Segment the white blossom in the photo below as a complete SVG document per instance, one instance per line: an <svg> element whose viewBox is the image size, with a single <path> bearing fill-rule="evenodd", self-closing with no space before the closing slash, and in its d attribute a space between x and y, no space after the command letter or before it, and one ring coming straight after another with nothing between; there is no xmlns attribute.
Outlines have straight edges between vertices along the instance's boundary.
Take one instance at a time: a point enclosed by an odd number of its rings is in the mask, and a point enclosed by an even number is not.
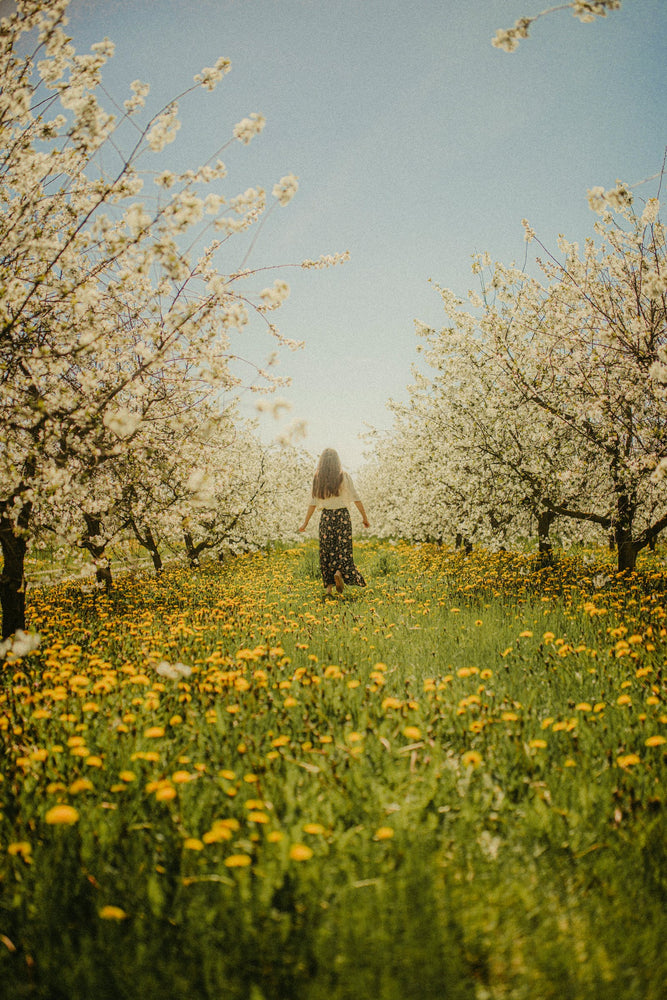
<svg viewBox="0 0 667 1000"><path fill-rule="evenodd" d="M274 185L272 193L282 206L287 205L292 200L298 189L298 178L292 174L288 174L280 179L278 183Z"/></svg>
<svg viewBox="0 0 667 1000"><path fill-rule="evenodd" d="M234 126L233 134L236 139L244 144L248 144L257 135L261 133L266 123L264 116L256 112L252 112L249 117L244 118Z"/></svg>

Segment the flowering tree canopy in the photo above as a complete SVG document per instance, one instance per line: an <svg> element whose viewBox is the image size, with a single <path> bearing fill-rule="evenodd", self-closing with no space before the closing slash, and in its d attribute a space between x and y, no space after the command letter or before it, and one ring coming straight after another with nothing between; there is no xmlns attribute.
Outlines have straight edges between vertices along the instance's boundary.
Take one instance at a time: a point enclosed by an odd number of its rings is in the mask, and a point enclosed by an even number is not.
<svg viewBox="0 0 667 1000"><path fill-rule="evenodd" d="M249 143L264 127L264 117L254 112L236 124L228 141L204 164L178 173L165 169L161 151L175 139L179 126L179 103L187 94L211 92L231 68L225 57L195 75L193 85L155 115L145 116L149 86L136 80L124 105L109 112L98 103L102 69L114 52L108 38L78 56L65 31L68 0L17 0L15 12L0 24L0 135L0 417L4 431L0 447L0 535L5 563L0 588L5 636L23 627L23 560L32 523L53 523L61 515L70 528L74 509L94 520L87 537L96 537L100 494L135 462L141 466L144 487L159 424L168 425L173 440L178 440L196 408L207 402L207 421L221 398L228 398L241 385L230 364L232 338L257 315L273 338L290 347L299 346L281 336L268 315L290 294L284 278L253 292L241 252L232 263L233 238L254 226L273 208L286 205L299 187L291 173L275 182L271 202L258 186L230 196L220 190L227 169L219 157L226 145ZM302 263L306 267L326 266L343 258L339 255ZM260 383L269 390L276 381L269 370L260 372Z"/></svg>
<svg viewBox="0 0 667 1000"><path fill-rule="evenodd" d="M583 249L560 238L561 262L549 254L540 262L542 281L517 268L492 263L488 255L474 260L473 271L483 279L482 295L470 292L472 311L449 289L439 289L450 325L439 333L423 326L419 331L427 342L426 360L436 374L419 378L411 390L410 404L399 413L393 450L401 467L409 463L401 478L423 485L415 491L428 516L409 505L403 513L415 535L424 534L424 520L440 510L451 530L486 541L525 536L527 513L537 525L543 551L547 551L549 527L556 518L580 525L597 525L614 534L621 570L634 567L637 553L667 527L667 492L664 481L667 466L667 269L664 228L659 219L657 198L648 199L641 214L635 214L631 189L619 182L613 190L592 189L588 200L599 217L595 230L601 242L589 238ZM531 242L536 236L526 221L526 238ZM396 464L382 476L395 476Z"/></svg>

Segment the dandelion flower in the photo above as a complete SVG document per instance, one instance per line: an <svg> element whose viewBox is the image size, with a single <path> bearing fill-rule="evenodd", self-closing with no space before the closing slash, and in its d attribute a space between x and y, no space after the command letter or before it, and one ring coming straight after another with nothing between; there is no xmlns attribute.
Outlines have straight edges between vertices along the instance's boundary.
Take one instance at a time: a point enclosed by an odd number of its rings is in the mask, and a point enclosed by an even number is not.
<svg viewBox="0 0 667 1000"><path fill-rule="evenodd" d="M313 850L306 845L298 843L294 843L290 849L289 855L292 860L299 862L309 860L313 855Z"/></svg>
<svg viewBox="0 0 667 1000"><path fill-rule="evenodd" d="M641 761L640 757L634 753L630 753L628 754L619 756L617 759L618 766L624 769L640 763Z"/></svg>
<svg viewBox="0 0 667 1000"><path fill-rule="evenodd" d="M94 787L91 781L86 778L78 778L70 786L69 790L71 794L77 794L84 791L91 791Z"/></svg>
<svg viewBox="0 0 667 1000"><path fill-rule="evenodd" d="M251 865L252 861L251 857L246 854L233 854L226 858L224 863L226 867L230 868L239 867L247 867Z"/></svg>
<svg viewBox="0 0 667 1000"><path fill-rule="evenodd" d="M24 841L20 842L14 842L9 844L7 848L7 853L11 856L21 856L25 861L29 861L32 850L31 844L27 842Z"/></svg>
<svg viewBox="0 0 667 1000"><path fill-rule="evenodd" d="M200 839L192 837L184 839L183 845L184 849L196 851L201 851L204 847L204 843Z"/></svg>
<svg viewBox="0 0 667 1000"><path fill-rule="evenodd" d="M112 905L106 905L98 911L99 918L106 920L113 920L120 921L127 918L127 913L120 907Z"/></svg>
<svg viewBox="0 0 667 1000"><path fill-rule="evenodd" d="M79 818L79 812L74 807L64 804L59 804L48 810L45 816L46 823L50 825L72 825L78 822Z"/></svg>
<svg viewBox="0 0 667 1000"><path fill-rule="evenodd" d="M667 741L667 738L661 735L654 735L645 740L645 746L652 747L664 745Z"/></svg>
<svg viewBox="0 0 667 1000"><path fill-rule="evenodd" d="M303 828L304 832L309 834L316 835L321 835L326 832L325 828L322 824L313 822L304 824Z"/></svg>
<svg viewBox="0 0 667 1000"><path fill-rule="evenodd" d="M394 829L388 826L382 826L376 830L374 835L374 839L378 841L388 840L393 838L395 833Z"/></svg>

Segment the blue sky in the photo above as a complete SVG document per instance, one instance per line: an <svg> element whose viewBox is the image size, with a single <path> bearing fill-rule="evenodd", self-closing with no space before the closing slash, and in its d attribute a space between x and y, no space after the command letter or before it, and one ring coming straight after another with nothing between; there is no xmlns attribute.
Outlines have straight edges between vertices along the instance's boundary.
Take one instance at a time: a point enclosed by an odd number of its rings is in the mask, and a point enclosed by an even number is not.
<svg viewBox="0 0 667 1000"><path fill-rule="evenodd" d="M116 43L116 56L105 72L105 87L122 101L135 78L150 82L152 109L187 86L196 72L224 54L234 67L212 96L200 93L182 107L183 128L165 157L177 167L202 162L224 141L234 123L254 110L266 115L267 127L248 148L237 144L224 155L230 171L222 193L235 194L253 184L270 189L287 172L298 174L301 190L289 206L273 213L248 264L288 263L350 249L350 263L322 272L288 272L292 295L275 317L284 335L307 343L304 352L283 354L279 371L294 381L284 393L294 406L287 420L306 419L311 430L305 444L315 455L325 446L337 447L347 467L357 468L364 448L357 435L367 426L388 427L387 398L404 399L416 353L414 318L439 327L442 320L439 298L429 279L463 294L471 287L470 257L485 249L495 258L522 263L525 249L521 219L527 217L542 239L553 247L558 232L581 241L594 222L586 201L586 188L612 185L617 177L633 184L659 171L667 138L665 114L667 5L663 0L624 0L622 10L585 26L566 12L543 18L513 55L492 48L494 31L542 8L539 0L227 0L72 0L69 29L79 52L106 35ZM236 346L260 361L273 346L258 330ZM637 190L654 195L655 184Z"/></svg>

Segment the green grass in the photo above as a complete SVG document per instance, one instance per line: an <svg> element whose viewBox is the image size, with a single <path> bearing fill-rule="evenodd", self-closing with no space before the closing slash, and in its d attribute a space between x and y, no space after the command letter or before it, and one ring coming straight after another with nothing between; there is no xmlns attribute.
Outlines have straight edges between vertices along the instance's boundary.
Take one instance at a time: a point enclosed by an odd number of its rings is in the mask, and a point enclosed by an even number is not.
<svg viewBox="0 0 667 1000"><path fill-rule="evenodd" d="M636 575L617 578L605 553L561 560L552 571L539 570L527 555L473 553L368 541L355 546L355 557L370 586L324 598L313 543L152 578L124 578L111 598L63 587L29 593L31 622L43 635L41 650L3 669L0 708L6 752L0 784L0 977L6 998L237 998L241 1000L504 1000L606 998L662 1000L667 970L664 681L666 577L659 556L644 558ZM71 825L50 825L46 813L58 803L74 806L79 818ZM191 665L193 674L174 681L155 672L160 659ZM105 917L104 906L120 907L118 919Z"/></svg>

